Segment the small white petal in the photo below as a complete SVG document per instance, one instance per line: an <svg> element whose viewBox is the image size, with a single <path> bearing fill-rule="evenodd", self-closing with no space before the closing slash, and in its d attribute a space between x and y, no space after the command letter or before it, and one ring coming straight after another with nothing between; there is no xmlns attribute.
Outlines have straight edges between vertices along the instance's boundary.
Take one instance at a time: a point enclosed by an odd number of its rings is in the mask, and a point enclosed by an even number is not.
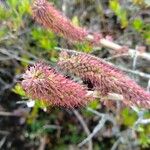
<svg viewBox="0 0 150 150"><path fill-rule="evenodd" d="M33 100L29 100L31 101L27 101L27 103L26 103L29 108L30 108L34 107L35 103L35 101Z"/></svg>

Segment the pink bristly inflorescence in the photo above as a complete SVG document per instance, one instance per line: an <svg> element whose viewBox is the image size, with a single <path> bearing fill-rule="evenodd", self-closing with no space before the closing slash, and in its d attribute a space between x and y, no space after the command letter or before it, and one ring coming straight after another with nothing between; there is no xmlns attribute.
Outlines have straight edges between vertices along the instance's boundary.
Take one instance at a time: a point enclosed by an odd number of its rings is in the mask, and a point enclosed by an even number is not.
<svg viewBox="0 0 150 150"><path fill-rule="evenodd" d="M43 100L44 101L48 104L70 108L81 106L85 105L88 101L89 103L90 98L91 97L87 96L87 92L85 87L71 80L66 78L62 75L57 72L49 66L43 63L37 63L33 66L32 66L27 70L26 71L23 76L22 86L25 91L27 95L33 99Z"/></svg>
<svg viewBox="0 0 150 150"><path fill-rule="evenodd" d="M135 105L139 107L150 108L150 93L147 92L135 82L132 80L121 71L111 64L108 63L101 59L91 55L82 53L80 54L71 55L65 51L62 51L60 55L60 59L58 63L58 64L63 70L71 73L85 80L90 80L93 85L95 89L99 91L101 96L103 97L107 97L108 93L114 93L122 95L124 99L123 101L126 105L130 106L134 106Z"/></svg>
<svg viewBox="0 0 150 150"><path fill-rule="evenodd" d="M102 35L100 33L96 33L90 34L89 33L88 31L80 27L78 27L72 24L70 20L67 18L60 12L49 2L46 1L48 0L34 0L32 6L32 15L34 19L45 27L49 29L50 29L57 34L62 36L71 41L76 42L81 42L88 41L93 44L98 44L100 39L102 38ZM92 36L92 38L89 38L89 35L93 35Z"/></svg>

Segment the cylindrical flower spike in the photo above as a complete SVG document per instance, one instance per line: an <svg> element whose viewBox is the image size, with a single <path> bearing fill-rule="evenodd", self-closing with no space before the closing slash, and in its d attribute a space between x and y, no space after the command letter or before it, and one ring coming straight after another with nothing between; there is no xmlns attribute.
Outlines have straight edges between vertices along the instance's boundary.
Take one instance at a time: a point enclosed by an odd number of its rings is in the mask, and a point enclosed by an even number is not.
<svg viewBox="0 0 150 150"><path fill-rule="evenodd" d="M51 3L47 2L47 0L34 0L32 6L32 14L34 18L37 22L41 24L45 27L49 29L50 29L57 34L62 36L71 41L75 42L79 42L88 41L93 44L98 44L100 39L102 38L102 35L98 33L89 34L89 32L82 28L76 26L71 23L71 21L59 12Z"/></svg>
<svg viewBox="0 0 150 150"><path fill-rule="evenodd" d="M84 105L90 100L90 95L89 97L85 87L73 81L66 78L47 65L42 63L36 63L35 65L30 67L24 74L23 77L22 86L25 91L27 95L33 99L43 100L44 101L48 104L70 108L76 107Z"/></svg>
<svg viewBox="0 0 150 150"><path fill-rule="evenodd" d="M108 63L103 60L91 55L82 53L80 54L71 55L63 50L60 55L60 59L58 63L59 66L64 70L74 74L79 77L86 80L90 80L94 87L94 88L98 90L103 97L107 97L109 93L113 93L120 94L123 96L123 102L127 105L132 106L136 105L137 106L146 108L150 108L150 93L147 92L136 83L114 66Z"/></svg>

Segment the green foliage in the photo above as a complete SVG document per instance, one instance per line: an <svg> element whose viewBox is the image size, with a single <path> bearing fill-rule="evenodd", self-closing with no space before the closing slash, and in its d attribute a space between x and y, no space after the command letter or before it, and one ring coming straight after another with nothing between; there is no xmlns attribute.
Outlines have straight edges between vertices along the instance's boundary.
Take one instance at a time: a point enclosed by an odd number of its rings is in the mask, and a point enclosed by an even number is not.
<svg viewBox="0 0 150 150"><path fill-rule="evenodd" d="M0 38L4 37L7 33L8 29L7 31L7 27L4 27L4 26L0 28Z"/></svg>
<svg viewBox="0 0 150 150"><path fill-rule="evenodd" d="M88 104L88 108L89 107L96 110L96 109L100 108L100 104L99 100L95 100L91 102Z"/></svg>
<svg viewBox="0 0 150 150"><path fill-rule="evenodd" d="M128 21L127 14L126 10L122 7L121 6L118 0L110 0L109 3L110 7L112 10L117 16L120 21L122 29L123 28L124 28L128 26Z"/></svg>
<svg viewBox="0 0 150 150"><path fill-rule="evenodd" d="M20 84L16 84L14 88L13 87L12 91L19 95L23 97L25 96L25 93Z"/></svg>
<svg viewBox="0 0 150 150"><path fill-rule="evenodd" d="M138 31L140 32L142 29L144 24L143 23L142 19L138 18L137 18L133 20L133 28Z"/></svg>
<svg viewBox="0 0 150 150"><path fill-rule="evenodd" d="M122 115L123 123L124 125L132 127L135 122L137 119L137 114L133 111L131 109L125 108L124 110L123 108Z"/></svg>
<svg viewBox="0 0 150 150"><path fill-rule="evenodd" d="M34 28L31 33L31 34L37 45L38 46L47 51L54 49L54 47L58 46L57 45L57 41L55 39L55 35L51 32L45 30L40 27L36 27L38 28Z"/></svg>
<svg viewBox="0 0 150 150"><path fill-rule="evenodd" d="M12 8L7 11L5 9L4 13L5 11L5 19L9 19L9 20L11 23L12 24L11 27L12 28L16 31L18 29L22 26L24 25L22 21L24 16L26 16L26 14L30 13L30 9L29 0L10 0L8 1L7 2L9 8Z"/></svg>
<svg viewBox="0 0 150 150"><path fill-rule="evenodd" d="M135 18L132 23L132 27L138 32L146 39L146 42L149 46L150 42L150 27L149 23L144 23L144 21L140 18Z"/></svg>
<svg viewBox="0 0 150 150"><path fill-rule="evenodd" d="M149 23L144 21L144 19L139 16L135 17L132 18L132 9L129 8L121 5L119 1L120 0L110 0L109 3L109 7L115 14L120 22L121 26L121 28L129 28L130 30L131 26L135 31L136 29L136 32L140 33L141 37L142 35L148 45L150 44L150 27ZM142 0L133 0L133 4L135 4L138 6L132 5L132 8L136 9L134 10L140 10L139 6L140 7L150 7L149 2L145 0L146 1ZM133 12L136 13L138 14L138 12ZM131 13L131 17L130 19L130 15Z"/></svg>
<svg viewBox="0 0 150 150"><path fill-rule="evenodd" d="M74 16L72 19L72 23L77 26L79 26L79 20L77 16Z"/></svg>
<svg viewBox="0 0 150 150"><path fill-rule="evenodd" d="M0 21L5 20L7 20L11 14L10 11L6 11L8 12L4 11L4 6L3 8L0 4Z"/></svg>
<svg viewBox="0 0 150 150"><path fill-rule="evenodd" d="M90 53L92 51L92 47L89 45L90 44L85 42L80 44L79 43L75 45L76 50L83 51L83 52Z"/></svg>
<svg viewBox="0 0 150 150"><path fill-rule="evenodd" d="M139 141L143 148L149 148L150 144L150 140L149 135L148 135L143 132L145 131L141 132L139 139Z"/></svg>
<svg viewBox="0 0 150 150"><path fill-rule="evenodd" d="M71 139L71 143L75 144L79 142L80 142L80 141L83 137L82 133L80 133L80 137L78 131L78 130L76 126L72 124L69 124L68 126L68 130L69 130L71 134L72 132L71 138L70 135L66 135L64 138L64 141L70 141Z"/></svg>
<svg viewBox="0 0 150 150"><path fill-rule="evenodd" d="M143 36L146 40L146 42L149 46L150 44L150 24L145 24L147 25L144 25L143 30L142 34L143 32Z"/></svg>

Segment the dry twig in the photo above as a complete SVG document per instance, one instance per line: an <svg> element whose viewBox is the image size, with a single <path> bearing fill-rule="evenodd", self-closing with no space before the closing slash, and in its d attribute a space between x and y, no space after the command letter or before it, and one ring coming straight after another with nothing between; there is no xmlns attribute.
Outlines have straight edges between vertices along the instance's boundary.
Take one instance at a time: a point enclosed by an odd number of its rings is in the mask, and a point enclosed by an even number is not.
<svg viewBox="0 0 150 150"><path fill-rule="evenodd" d="M83 118L79 113L78 111L74 109L73 111L75 115L78 119L82 126L84 130L88 137L90 134L91 134ZM92 150L93 149L93 145L92 140L91 138L88 142L88 150ZM80 148L80 145L79 146Z"/></svg>
<svg viewBox="0 0 150 150"><path fill-rule="evenodd" d="M90 108L87 108L87 110L91 112L100 117L101 117L100 121L99 122L95 127L93 131L89 136L88 134L88 137L82 141L82 142L77 145L80 147L81 147L92 139L104 126L106 121L109 121L113 123L113 125L117 124L115 123L115 119L111 116L108 114L103 114L96 111Z"/></svg>

